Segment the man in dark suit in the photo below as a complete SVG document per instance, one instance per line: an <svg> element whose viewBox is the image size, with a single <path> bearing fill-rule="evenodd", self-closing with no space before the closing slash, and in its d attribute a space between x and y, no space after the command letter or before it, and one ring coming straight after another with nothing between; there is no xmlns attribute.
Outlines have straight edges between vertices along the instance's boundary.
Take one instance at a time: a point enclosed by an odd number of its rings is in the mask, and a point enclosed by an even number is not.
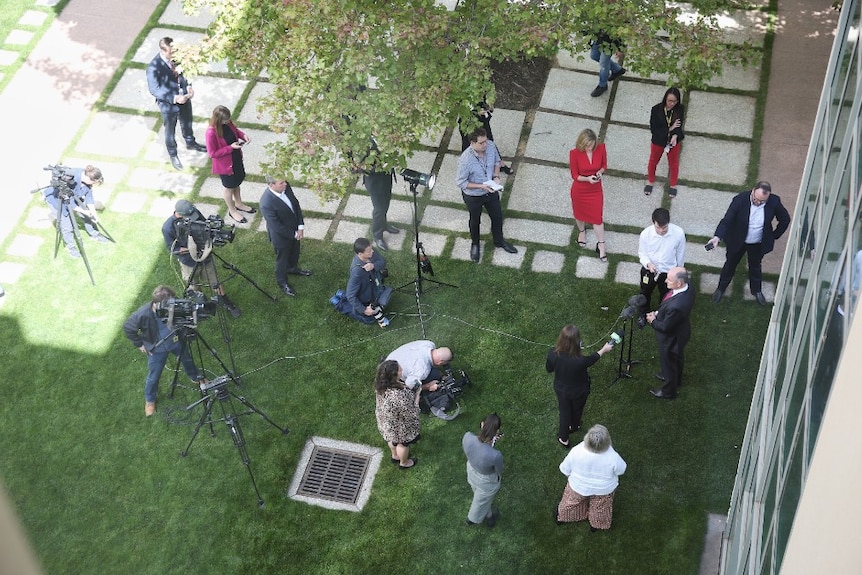
<svg viewBox="0 0 862 575"><path fill-rule="evenodd" d="M674 399L677 395L677 388L681 385L682 373L684 365L684 349L691 336L690 314L694 304L694 291L689 284L690 276L685 267L675 267L668 272L666 280L668 291L657 310L646 314L647 321L655 331L659 349L661 375L666 382L661 389L651 389L650 393L657 398Z"/></svg>
<svg viewBox="0 0 862 575"><path fill-rule="evenodd" d="M188 149L200 152L206 152L206 147L196 142L192 125L193 114L191 101L194 96L194 91L191 85L176 66L172 58L173 52L173 38L165 37L159 41L160 53L153 58L147 69L147 79L149 91L153 95L161 113L165 129L165 144L173 166L178 170L182 170L183 166L178 157L175 135L177 121L179 118L182 134Z"/></svg>
<svg viewBox="0 0 862 575"><path fill-rule="evenodd" d="M275 276L279 288L289 297L297 294L287 281L287 275L310 276L313 272L298 267L301 240L304 234L304 220L301 207L289 183L285 180L278 180L266 175L267 186L260 200L260 210L266 222L268 235L276 254Z"/></svg>
<svg viewBox="0 0 862 575"><path fill-rule="evenodd" d="M791 220L789 213L782 204L778 196L771 194L771 185L767 182L760 180L750 192L742 192L734 197L725 215L718 225L713 238L707 243L715 248L722 239L726 242L726 261L721 272L718 287L712 297L712 303L719 303L734 275L735 270L743 255L747 253L750 289L760 305L766 305L766 300L762 292L762 269L761 264L763 256L773 250L774 243L787 229ZM773 220L777 220L777 225L773 228Z"/></svg>

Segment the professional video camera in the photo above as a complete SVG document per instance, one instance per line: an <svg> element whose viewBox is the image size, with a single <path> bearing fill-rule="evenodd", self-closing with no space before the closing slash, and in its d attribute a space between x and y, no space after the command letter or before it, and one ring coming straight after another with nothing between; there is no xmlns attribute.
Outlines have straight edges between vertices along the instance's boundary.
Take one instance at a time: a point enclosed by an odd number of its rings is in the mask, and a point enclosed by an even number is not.
<svg viewBox="0 0 862 575"><path fill-rule="evenodd" d="M51 177L50 186L55 189L60 199L67 199L73 196L76 185L74 175L70 173L72 169L61 165L50 165L42 169L51 172Z"/></svg>
<svg viewBox="0 0 862 575"><path fill-rule="evenodd" d="M208 240L212 240L212 245L221 247L229 243L233 242L235 235L235 225L225 224L223 218L217 215L211 215L205 220L195 220L188 218L179 219L176 225L178 234L190 235L198 245L202 245L206 244Z"/></svg>
<svg viewBox="0 0 862 575"><path fill-rule="evenodd" d="M217 298L206 299L203 293L190 291L186 294L187 298L169 298L158 303L156 310L157 317L170 326L189 327L195 327L200 319L208 319L217 313L218 302Z"/></svg>
<svg viewBox="0 0 862 575"><path fill-rule="evenodd" d="M465 388L471 385L471 381L467 375L463 370L459 370L455 371L450 368L446 368L444 371L443 376L439 382L440 389L443 389L449 392L455 397L460 396Z"/></svg>

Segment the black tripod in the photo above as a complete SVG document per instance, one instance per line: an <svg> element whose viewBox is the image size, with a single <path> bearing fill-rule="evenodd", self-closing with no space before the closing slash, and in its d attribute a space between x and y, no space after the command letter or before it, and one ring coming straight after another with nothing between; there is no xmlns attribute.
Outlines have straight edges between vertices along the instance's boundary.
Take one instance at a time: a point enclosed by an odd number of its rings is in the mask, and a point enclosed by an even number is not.
<svg viewBox="0 0 862 575"><path fill-rule="evenodd" d="M229 381L235 381L230 373L219 377L201 387L201 392L204 397L185 408L189 411L203 403L204 409L187 446L181 453L182 458L187 455L202 426L206 424L210 426L211 436L216 436L212 424L219 421L224 421L230 431L231 437L240 455L241 460L248 472L257 496L259 509L264 507L264 501L257 486L251 467L244 437L238 418L243 415L256 413L262 417L271 425L286 435L290 430L281 427L270 419L267 415L242 396L237 395L227 388ZM236 413L232 399L237 400L249 410L242 413ZM214 419L212 414L214 402L219 404L221 411L221 417Z"/></svg>
<svg viewBox="0 0 862 575"><path fill-rule="evenodd" d="M620 347L618 373L615 379L611 382L610 387L623 378L632 378L631 371L631 366L642 363L638 360L631 360L634 336L634 327L635 317L623 318L622 329L622 344ZM624 362L624 355L626 358Z"/></svg>
<svg viewBox="0 0 862 575"><path fill-rule="evenodd" d="M414 279L396 288L399 292L409 285L414 285L417 308L423 339L426 337L420 297L424 292L423 287L423 281L435 284L431 289L442 286L456 288L459 286L432 279L423 278L423 272L433 276L434 274L430 261L425 253L423 245L419 240L418 199L418 182L410 181L410 190L413 196L412 212L416 263L416 275Z"/></svg>
<svg viewBox="0 0 862 575"><path fill-rule="evenodd" d="M69 218L75 243L87 270L92 285L95 285L94 277L85 249L80 230L80 226L77 219L76 212L83 209L84 205L80 198L76 197L73 190L65 183L59 182L63 185L54 188L57 194L58 205L55 217L56 228L54 258L57 257L62 236L63 217L64 211ZM110 241L116 242L99 221L88 217L89 222L98 231Z"/></svg>
<svg viewBox="0 0 862 575"><path fill-rule="evenodd" d="M227 261L215 252L212 252L212 255L222 263L222 267L231 271L233 273L224 281L227 281L237 276L241 277L251 284L255 288L265 296L274 302L278 299L266 291L254 280L235 265Z"/></svg>
<svg viewBox="0 0 862 575"><path fill-rule="evenodd" d="M174 395L174 391L178 384L178 380L182 358L182 354L186 352L192 353L189 342L195 340L199 342L197 352L198 360L195 364L199 366L200 373L204 373L203 359L203 355L200 348L201 343L206 348L219 365L224 373L239 386L240 384L238 377L235 374L235 370L230 370L224 363L214 347L210 346L208 342L200 335L196 329L196 324L192 325L183 325L175 327L165 338L156 344L157 346L169 338L177 335L181 343L181 349L180 353L177 357L176 366L168 397L172 399Z"/></svg>

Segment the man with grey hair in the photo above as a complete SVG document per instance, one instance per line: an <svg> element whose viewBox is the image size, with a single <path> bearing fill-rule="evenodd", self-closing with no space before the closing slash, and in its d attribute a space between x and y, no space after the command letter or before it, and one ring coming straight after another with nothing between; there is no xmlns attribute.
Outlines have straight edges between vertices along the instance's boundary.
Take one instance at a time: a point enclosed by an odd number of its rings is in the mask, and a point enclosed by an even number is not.
<svg viewBox="0 0 862 575"><path fill-rule="evenodd" d="M304 220L300 204L289 183L283 179L276 179L266 174L267 187L260 200L260 210L266 222L268 236L274 248L276 255L275 277L278 286L287 295L292 297L297 294L287 281L287 275L310 276L313 272L298 267L300 250L300 242L304 236Z"/></svg>
<svg viewBox="0 0 862 575"><path fill-rule="evenodd" d="M684 364L684 349L690 338L691 328L689 317L694 304L694 291L689 284L690 276L685 267L675 267L668 271L666 282L668 290L657 310L646 313L646 319L655 331L659 349L661 375L666 383L659 389L651 389L650 393L656 398L675 399L681 381Z"/></svg>

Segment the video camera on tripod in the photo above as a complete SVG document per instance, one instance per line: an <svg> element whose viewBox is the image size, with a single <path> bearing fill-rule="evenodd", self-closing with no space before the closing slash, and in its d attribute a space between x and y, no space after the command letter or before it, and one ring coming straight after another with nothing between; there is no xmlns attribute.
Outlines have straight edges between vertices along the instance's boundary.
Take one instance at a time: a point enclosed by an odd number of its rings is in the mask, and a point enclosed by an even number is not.
<svg viewBox="0 0 862 575"><path fill-rule="evenodd" d="M202 293L190 291L185 298L168 298L159 302L156 307L156 316L169 326L196 328L198 320L208 319L217 313L218 301L215 297L208 299Z"/></svg>
<svg viewBox="0 0 862 575"><path fill-rule="evenodd" d="M42 169L51 172L51 176L50 187L54 188L58 196L62 200L70 199L74 194L74 190L76 186L74 175L71 173L72 169L61 165L49 165Z"/></svg>
<svg viewBox="0 0 862 575"><path fill-rule="evenodd" d="M234 241L236 226L224 223L224 219L216 214L209 216L206 220L202 220L188 217L179 219L176 223L177 234L180 236L190 236L198 246L203 246L210 240L213 246L221 247Z"/></svg>

